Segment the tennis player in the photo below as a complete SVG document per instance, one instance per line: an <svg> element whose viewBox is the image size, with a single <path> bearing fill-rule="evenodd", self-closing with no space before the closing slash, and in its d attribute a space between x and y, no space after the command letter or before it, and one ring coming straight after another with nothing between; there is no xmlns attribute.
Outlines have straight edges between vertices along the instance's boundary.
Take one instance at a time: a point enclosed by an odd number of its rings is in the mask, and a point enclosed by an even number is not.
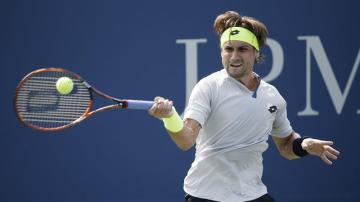
<svg viewBox="0 0 360 202"><path fill-rule="evenodd" d="M223 69L211 74L198 82L192 92L182 120L176 111L171 100L160 97L155 97L155 103L149 111L152 116L163 119L165 127L176 145L183 150L189 150L196 142L196 152L195 159L184 181L184 189L187 194L185 198L185 202L239 202L243 201L266 202L275 201L269 194L261 179L263 171L262 154L268 147L267 141L270 134L281 155L287 159L296 159L309 154L317 156L329 165L337 158L340 152L332 147L333 141L325 141L308 137L302 137L293 130L287 117L286 102L275 87L262 80L253 70L254 64L262 60L260 49L264 46L268 34L266 26L262 22L250 17L240 16L237 12L229 11L217 16L214 25L215 32L219 34Z"/></svg>

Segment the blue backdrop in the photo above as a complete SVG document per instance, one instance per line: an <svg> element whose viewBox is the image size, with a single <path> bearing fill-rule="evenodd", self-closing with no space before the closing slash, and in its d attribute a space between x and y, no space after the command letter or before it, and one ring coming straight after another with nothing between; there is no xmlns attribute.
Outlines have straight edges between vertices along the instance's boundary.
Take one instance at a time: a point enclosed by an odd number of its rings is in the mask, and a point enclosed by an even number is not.
<svg viewBox="0 0 360 202"><path fill-rule="evenodd" d="M183 152L176 148L164 130L161 122L151 117L145 111L110 111L99 114L70 129L57 133L47 134L34 131L20 124L13 111L12 99L17 84L25 74L37 68L54 66L66 68L79 74L94 86L115 97L150 100L159 95L173 99L180 112L184 109L188 92L195 81L221 68L217 37L212 30L212 23L217 15L229 9L260 19L267 25L270 33L269 45L262 50L267 57L265 63L256 67L255 71L276 86L288 103L288 115L293 127L303 135L334 140L336 148L342 151L341 156L331 167L326 165L317 157L306 157L300 160L288 161L280 156L271 140L270 147L264 154L265 169L263 178L271 194L280 202L355 202L359 187L359 154L360 104L359 49L360 45L359 4L357 0L329 1L321 0L281 1L241 0L221 1L199 0L165 1L67 0L57 1L47 0L2 0L0 8L0 49L1 85L0 148L0 201L13 202L111 202L119 201L132 202L148 201L183 202L182 181L193 159L194 150Z"/></svg>

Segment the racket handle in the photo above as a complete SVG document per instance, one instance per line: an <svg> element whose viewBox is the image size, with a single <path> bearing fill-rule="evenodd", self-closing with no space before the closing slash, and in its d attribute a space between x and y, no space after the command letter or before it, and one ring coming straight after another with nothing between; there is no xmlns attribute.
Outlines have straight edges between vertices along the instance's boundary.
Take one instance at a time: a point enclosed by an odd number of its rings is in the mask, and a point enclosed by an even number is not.
<svg viewBox="0 0 360 202"><path fill-rule="evenodd" d="M153 101L134 100L127 100L127 108L129 109L146 110L150 109L154 103Z"/></svg>

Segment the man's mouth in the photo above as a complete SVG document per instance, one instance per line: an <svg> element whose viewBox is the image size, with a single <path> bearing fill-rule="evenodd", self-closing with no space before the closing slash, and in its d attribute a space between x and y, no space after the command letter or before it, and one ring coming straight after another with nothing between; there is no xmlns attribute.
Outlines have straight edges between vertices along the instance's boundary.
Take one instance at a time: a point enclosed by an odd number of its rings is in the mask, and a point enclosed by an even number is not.
<svg viewBox="0 0 360 202"><path fill-rule="evenodd" d="M243 64L230 64L230 68L231 67L237 68L241 66Z"/></svg>

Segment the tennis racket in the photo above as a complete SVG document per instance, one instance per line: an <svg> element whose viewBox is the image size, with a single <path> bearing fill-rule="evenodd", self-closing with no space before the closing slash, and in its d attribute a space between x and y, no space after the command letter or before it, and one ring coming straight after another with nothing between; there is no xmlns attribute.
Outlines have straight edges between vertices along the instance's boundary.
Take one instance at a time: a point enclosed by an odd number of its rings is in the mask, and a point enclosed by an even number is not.
<svg viewBox="0 0 360 202"><path fill-rule="evenodd" d="M14 100L15 111L19 120L27 126L33 129L48 132L62 130L73 126L79 123L85 119L99 112L111 109L130 109L147 110L155 103L151 101L135 100L125 100L112 97L98 90L90 85L78 75L70 71L60 68L42 68L34 71L28 74L21 80L16 89ZM69 77L73 82L73 88L71 92L67 94L63 94L59 93L56 87L56 82L63 77ZM94 94L106 99L111 100L111 104L93 110Z"/></svg>

